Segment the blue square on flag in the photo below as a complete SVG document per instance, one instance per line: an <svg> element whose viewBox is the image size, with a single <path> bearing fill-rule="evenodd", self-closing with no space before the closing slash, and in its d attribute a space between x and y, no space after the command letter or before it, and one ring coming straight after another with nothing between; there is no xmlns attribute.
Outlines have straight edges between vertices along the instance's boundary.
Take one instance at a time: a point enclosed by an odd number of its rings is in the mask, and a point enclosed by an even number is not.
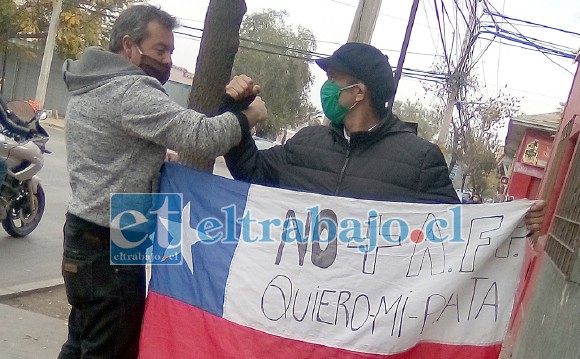
<svg viewBox="0 0 580 359"><path fill-rule="evenodd" d="M117 265L139 265L143 264L162 265L177 265L182 263L181 244L182 194L176 193L158 193L150 194L134 193L126 194L111 194L110 221L110 263Z"/></svg>

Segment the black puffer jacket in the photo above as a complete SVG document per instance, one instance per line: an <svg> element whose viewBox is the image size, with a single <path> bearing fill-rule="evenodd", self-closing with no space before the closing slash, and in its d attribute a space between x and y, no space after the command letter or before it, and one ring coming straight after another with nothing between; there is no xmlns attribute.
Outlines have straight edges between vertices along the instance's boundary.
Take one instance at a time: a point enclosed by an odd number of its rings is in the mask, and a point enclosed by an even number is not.
<svg viewBox="0 0 580 359"><path fill-rule="evenodd" d="M345 139L342 128L319 126L313 126L302 129L284 145L258 151L249 133L249 129L245 127L242 142L225 156L228 167L234 178L248 182L270 186L329 195L365 199L420 203L460 203L449 178L446 163L442 154L437 146L416 136L410 128L391 114L384 119L372 131L352 133L350 143Z"/></svg>

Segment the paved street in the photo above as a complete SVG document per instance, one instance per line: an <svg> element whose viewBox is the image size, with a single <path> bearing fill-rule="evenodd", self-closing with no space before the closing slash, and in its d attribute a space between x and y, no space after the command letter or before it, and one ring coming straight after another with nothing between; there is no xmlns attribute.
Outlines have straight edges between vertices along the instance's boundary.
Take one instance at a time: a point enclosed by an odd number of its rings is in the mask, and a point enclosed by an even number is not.
<svg viewBox="0 0 580 359"><path fill-rule="evenodd" d="M4 231L0 229L0 290L0 295L37 286L50 285L61 281L60 266L62 255L62 230L67 199L70 191L67 181L65 158L64 132L60 129L48 127L46 128L51 137L46 147L54 153L45 155L45 164L39 175L45 192L47 202L44 215L39 226L33 233L26 237L17 239L9 236Z"/></svg>
<svg viewBox="0 0 580 359"><path fill-rule="evenodd" d="M70 189L67 181L66 164L66 155L64 141L64 131L57 128L45 126L51 137L48 143L48 148L54 153L45 155L45 165L40 173L41 181L45 191L47 203L44 216L38 228L30 235L24 238L17 239L9 236L0 228L0 291L0 295L31 289L41 286L50 286L62 282L60 271L60 266L62 255L62 229L66 207L66 202L70 193ZM230 176L222 158L217 158L215 168L215 173L224 176Z"/></svg>
<svg viewBox="0 0 580 359"><path fill-rule="evenodd" d="M45 165L40 173L41 181L45 191L47 203L43 218L38 228L29 236L18 239L10 237L0 228L0 299L0 320L3 324L0 328L0 358L15 359L47 359L56 357L66 337L66 320L69 308L66 302L64 288L60 286L52 289L35 292L38 288L51 287L62 283L60 268L62 253L62 229L66 204L70 191L67 180L66 165L66 155L64 141L64 131L59 128L45 126L51 137L47 147L54 153L45 156ZM214 173L231 178L222 158L217 158ZM18 293L32 290L31 294L12 296Z"/></svg>
<svg viewBox="0 0 580 359"><path fill-rule="evenodd" d="M45 155L45 165L39 175L44 188L47 202L43 218L39 226L31 235L19 239L10 237L0 228L0 296L55 285L62 282L60 271L60 264L62 256L62 229L67 198L70 191L67 183L65 159L64 132L60 129L45 126L51 137L47 147L54 153ZM47 359L56 357L66 337L66 312L68 308L64 299L64 294L61 288L56 291L50 291L12 299L2 299L4 304L0 304L0 320L3 324L0 331L0 357L10 359Z"/></svg>

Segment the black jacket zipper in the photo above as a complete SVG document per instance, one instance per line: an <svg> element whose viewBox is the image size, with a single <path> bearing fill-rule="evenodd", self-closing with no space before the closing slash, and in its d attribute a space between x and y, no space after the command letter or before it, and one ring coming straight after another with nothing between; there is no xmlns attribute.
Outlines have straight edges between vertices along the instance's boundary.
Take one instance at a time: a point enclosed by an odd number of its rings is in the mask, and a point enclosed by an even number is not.
<svg viewBox="0 0 580 359"><path fill-rule="evenodd" d="M346 156L344 164L340 173L337 185L335 192L335 195L338 195L344 176L346 169L350 159L350 154L351 150L350 146L350 142L349 142L346 153Z"/></svg>

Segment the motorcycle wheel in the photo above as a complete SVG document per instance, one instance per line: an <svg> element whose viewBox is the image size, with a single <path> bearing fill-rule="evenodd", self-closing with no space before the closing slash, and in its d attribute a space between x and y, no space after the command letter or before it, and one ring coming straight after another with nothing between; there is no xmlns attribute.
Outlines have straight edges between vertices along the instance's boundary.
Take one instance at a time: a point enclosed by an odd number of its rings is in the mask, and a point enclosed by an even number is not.
<svg viewBox="0 0 580 359"><path fill-rule="evenodd" d="M24 205L17 203L9 210L8 217L1 222L4 229L10 236L18 238L26 236L32 232L39 224L44 212L45 206L45 195L42 186L39 184L37 188L37 193L33 197L33 203L29 204L27 200Z"/></svg>

